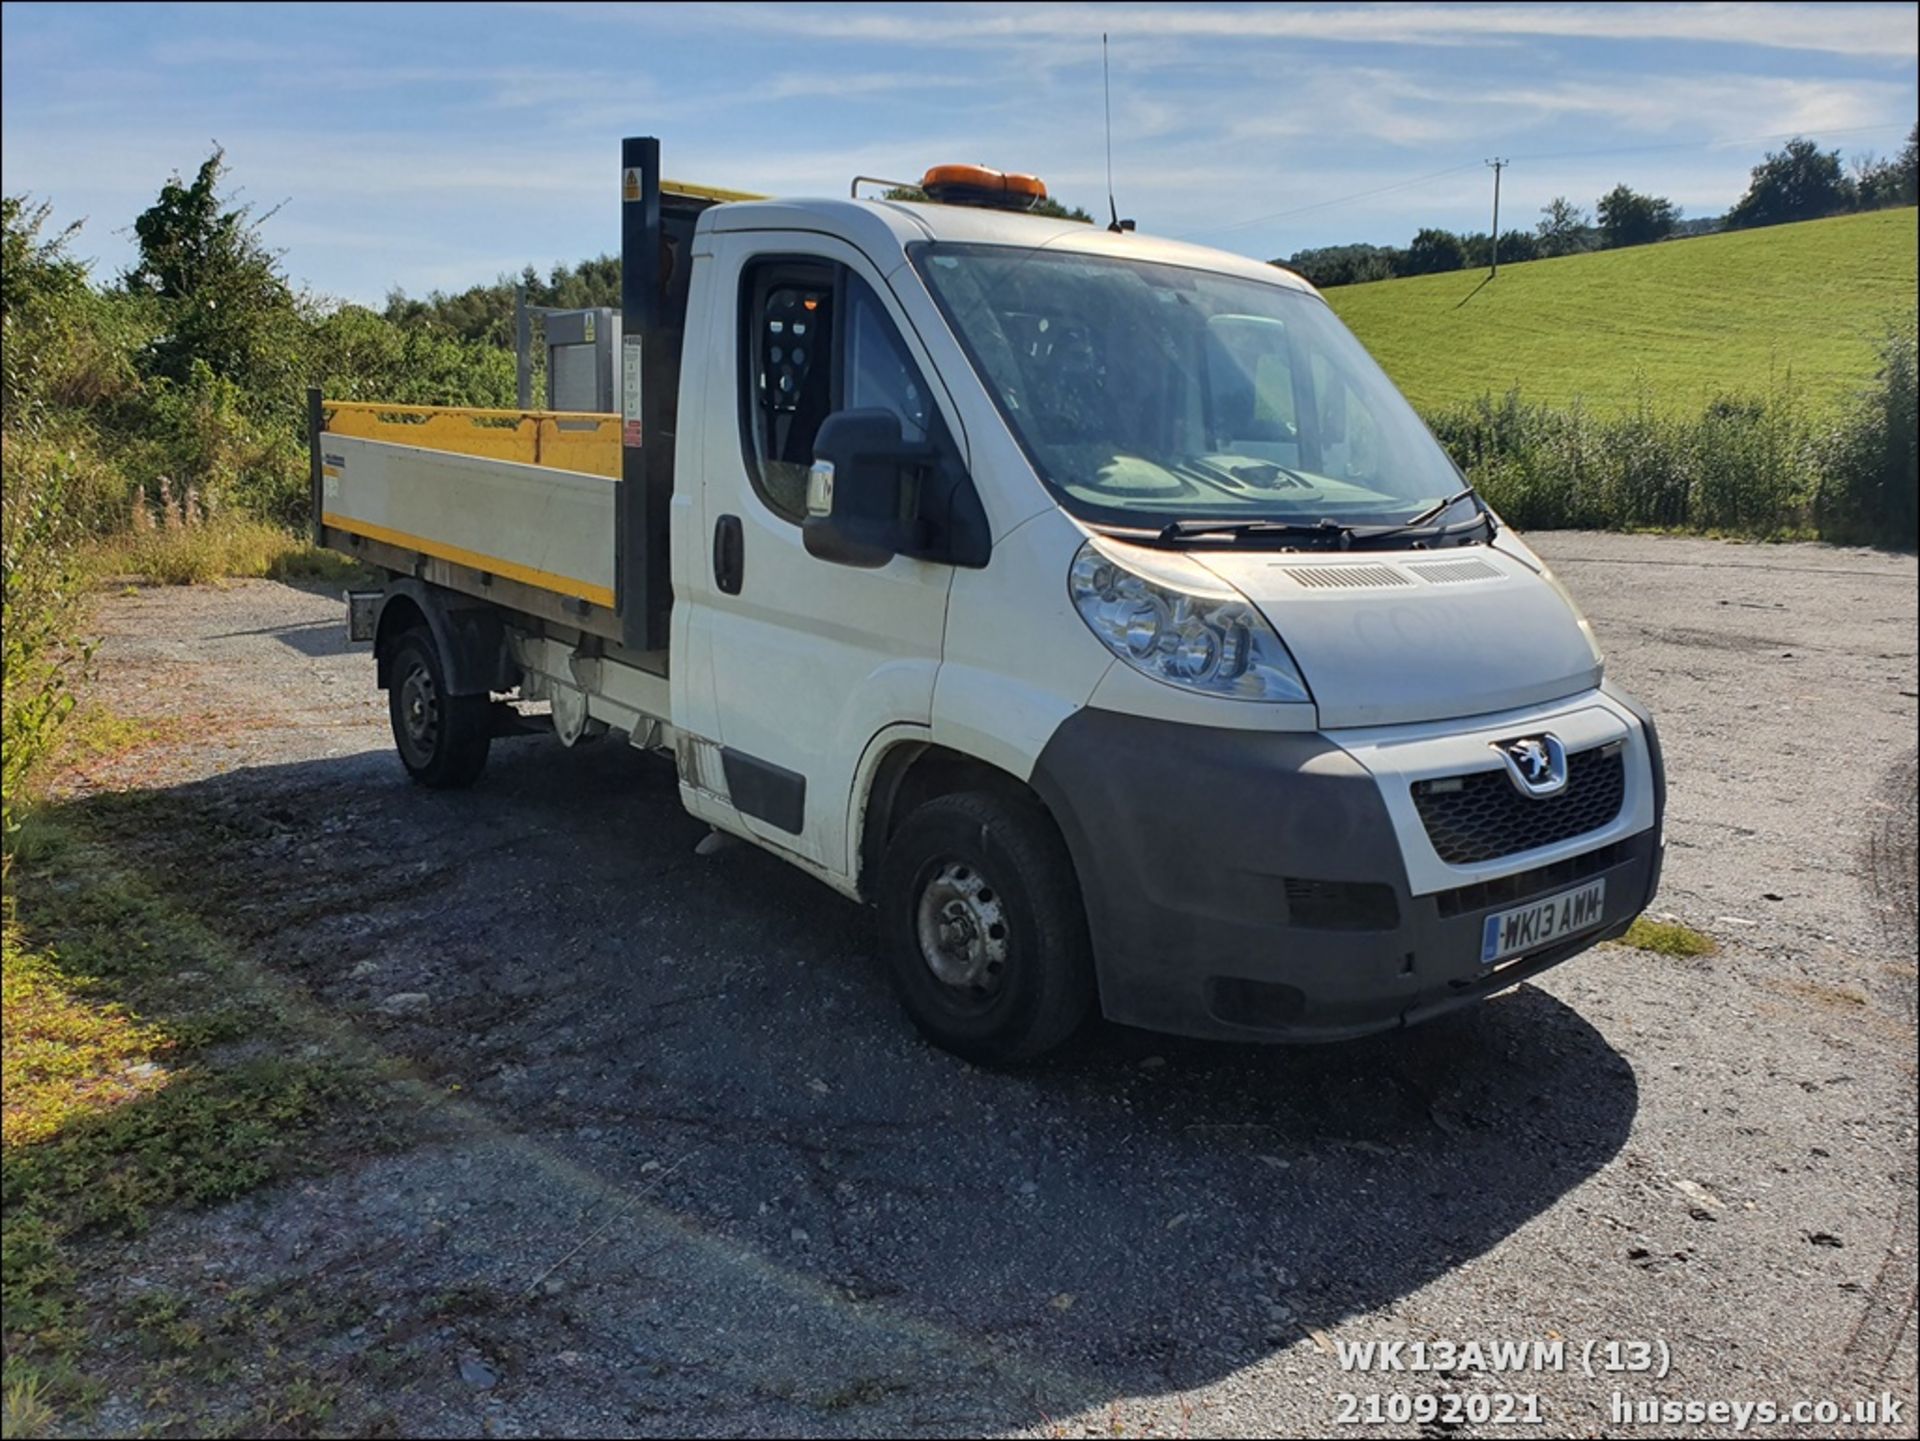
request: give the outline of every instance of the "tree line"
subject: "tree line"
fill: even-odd
[[[1727,229],[1753,228],[1916,203],[1916,181],[1920,174],[1920,128],[1917,124],[1899,155],[1883,159],[1868,152],[1844,166],[1838,150],[1824,151],[1812,140],[1797,136],[1752,169],[1748,190],[1724,216],[1689,219],[1666,197],[1640,192],[1623,182],[1598,199],[1591,213],[1563,195],[1549,202],[1532,228],[1507,230],[1499,236],[1497,259],[1514,262],[1641,245],[1675,237]],[[1496,256],[1492,235],[1486,232],[1462,233],[1431,227],[1421,229],[1404,248],[1360,243],[1304,249],[1271,262],[1297,272],[1320,288],[1489,266]]]
[[[82,528],[103,532],[126,525],[132,505],[171,494],[192,496],[188,509],[208,517],[229,509],[290,525],[300,522],[307,506],[304,388],[320,384],[332,398],[508,406],[515,400],[512,352],[431,326],[396,323],[366,308],[307,293],[288,280],[281,257],[260,235],[261,216],[224,194],[225,156],[217,148],[189,179],[175,174],[132,224],[138,254],[118,276],[98,280],[70,249],[79,225],[53,229],[50,204],[13,194],[0,201],[5,253],[0,268],[0,413],[10,445],[29,441],[59,456],[69,472],[62,504]]]

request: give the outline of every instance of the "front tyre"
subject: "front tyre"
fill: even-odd
[[[1050,817],[1034,802],[982,792],[963,792],[931,799],[908,816],[891,841],[881,864],[877,893],[882,940],[898,996],[914,1024],[934,1043],[973,1062],[990,1065],[1014,1063],[1039,1056],[1064,1042],[1084,1022],[1094,995],[1091,949],[1079,890],[1066,847]]]
[[[416,782],[438,790],[469,787],[483,771],[490,746],[490,696],[447,694],[444,667],[429,630],[409,629],[395,642],[389,668],[389,711],[396,747],[405,768]]]

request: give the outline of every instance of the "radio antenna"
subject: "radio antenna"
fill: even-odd
[[[1109,231],[1116,233],[1132,232],[1135,228],[1135,223],[1132,219],[1123,220],[1118,216],[1113,184],[1110,69],[1108,58],[1108,35],[1103,31],[1102,39],[1103,90],[1105,107],[1107,184],[1110,213]]]
[[[1114,228],[1119,228],[1119,205],[1114,204],[1114,69],[1106,57],[1106,31],[1100,31],[1100,88],[1106,97],[1106,208],[1114,220]]]
[[[1105,120],[1106,175],[1110,212],[1110,230],[1117,233],[1121,231],[1114,194],[1112,156],[1110,65],[1108,55],[1108,35],[1103,31],[1102,40],[1103,87]]]

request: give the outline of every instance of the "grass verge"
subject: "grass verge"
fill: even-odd
[[[120,843],[50,809],[35,814],[9,876],[13,915],[4,929],[4,1074],[0,1089],[5,1134],[0,1156],[6,1202],[0,1233],[4,1267],[4,1429],[9,1436],[43,1434],[84,1416],[113,1375],[117,1394],[127,1382],[126,1364],[107,1353],[153,1329],[121,1287],[87,1287],[106,1253],[92,1242],[140,1233],[171,1207],[221,1202],[352,1153],[387,1146],[406,1130],[400,1079],[379,1055],[324,1034],[286,984],[251,963],[201,917],[126,862]],[[121,807],[120,818],[173,845],[192,845],[158,798]],[[154,1405],[165,1387],[146,1388],[136,1365],[132,1389]]]
[[[347,557],[317,547],[279,527],[231,513],[191,524],[166,524],[128,531],[94,544],[86,552],[86,567],[97,584],[128,577],[168,585],[216,583],[227,578],[267,578],[292,581],[315,580],[347,585],[364,576],[366,572]]]

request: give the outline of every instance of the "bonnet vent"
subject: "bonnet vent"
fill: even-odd
[[[1407,568],[1426,581],[1436,584],[1456,583],[1503,578],[1502,572],[1481,559],[1463,559],[1409,564]]]
[[[1332,565],[1280,567],[1296,583],[1309,588],[1383,588],[1408,586],[1414,582],[1394,567],[1378,564],[1341,564]]]

